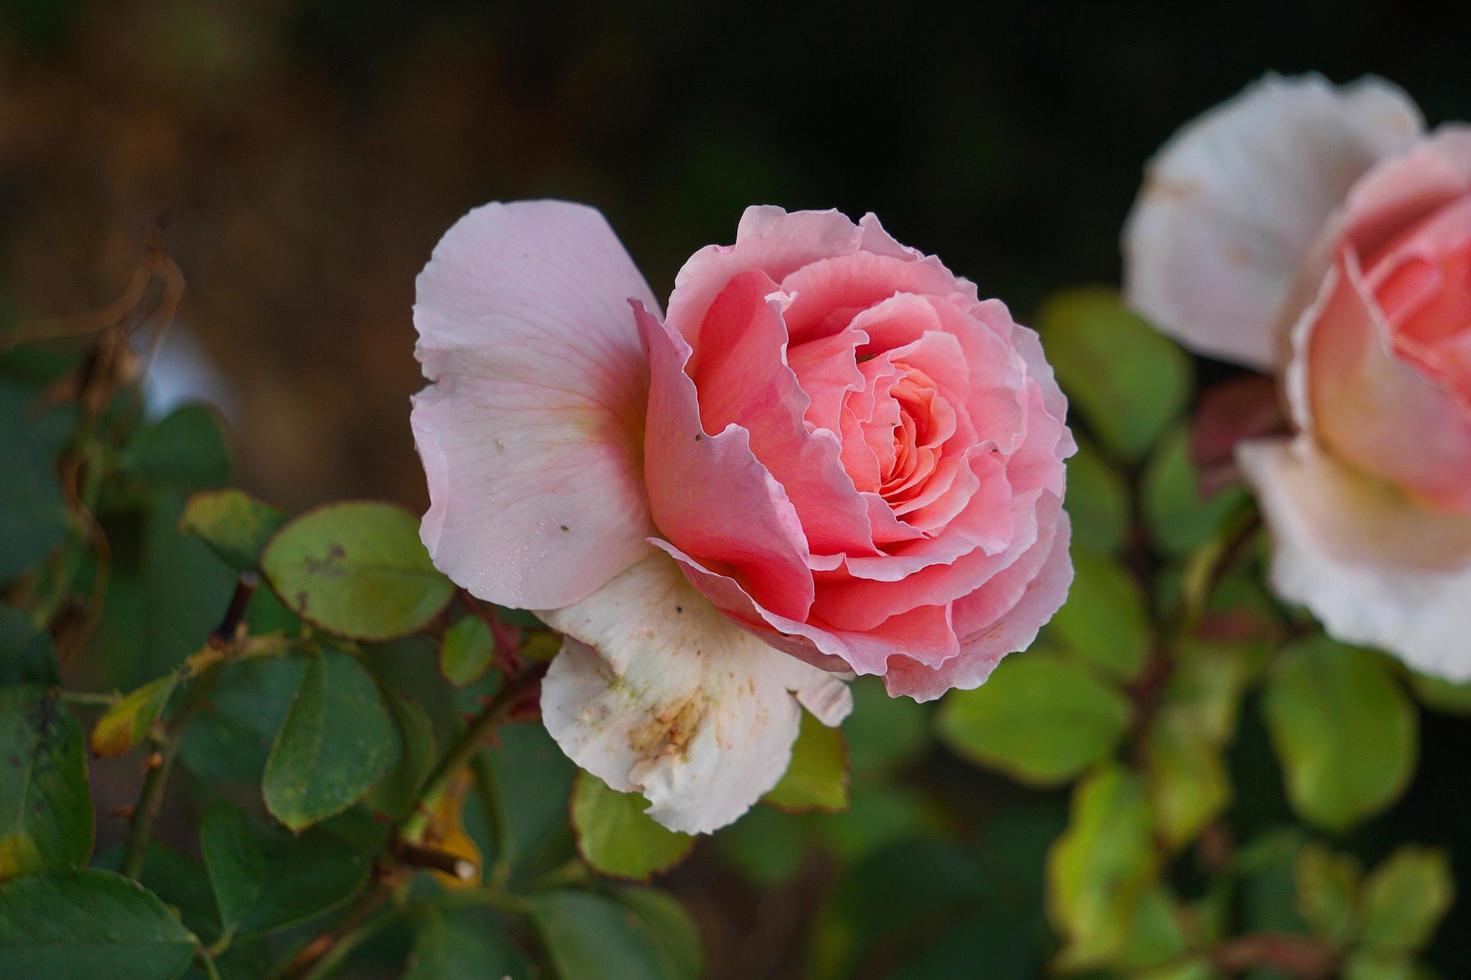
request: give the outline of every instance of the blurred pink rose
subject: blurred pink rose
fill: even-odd
[[[1070,581],[1063,459],[1074,450],[1061,397],[1035,335],[939,263],[895,242],[870,214],[856,225],[839,213],[748,208],[732,245],[699,250],[680,271],[665,320],[635,267],[597,211],[561,202],[524,202],[474,210],[445,235],[417,284],[418,356],[432,385],[414,399],[413,427],[432,495],[421,533],[438,566],[477,597],[534,610],[569,637],[544,682],[542,708],[548,729],[572,759],[617,789],[644,792],[653,817],[676,829],[705,832],[733,820],[781,777],[804,705],[830,725],[842,720],[850,704],[844,676],[882,674],[890,692],[927,699],[982,683],[1002,655],[1025,647],[1061,603]]]
[[[1267,80],[1184,128],[1156,159],[1126,231],[1130,297],[1162,327],[1203,352],[1280,371],[1297,436],[1242,444],[1238,455],[1276,539],[1273,582],[1283,596],[1310,606],[1330,633],[1345,641],[1382,646],[1421,670],[1458,680],[1471,673],[1471,398],[1471,128],[1451,125],[1423,135],[1418,110],[1400,91],[1373,79],[1338,89],[1312,78]]]

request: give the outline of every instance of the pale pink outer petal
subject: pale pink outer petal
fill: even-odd
[[[1307,606],[1336,640],[1379,647],[1400,656],[1410,667],[1454,681],[1471,680],[1471,517],[1428,512],[1394,489],[1353,472],[1331,458],[1304,435],[1291,440],[1253,440],[1239,445],[1236,455],[1255,491],[1274,541],[1271,577],[1274,589],[1285,598]]]
[[[544,724],[569,758],[617,790],[641,792],[651,803],[646,813],[672,830],[705,834],[734,821],[778,782],[786,769],[800,722],[800,702],[826,725],[837,726],[851,709],[851,695],[843,679],[779,652],[722,616],[688,584],[671,559],[659,553],[637,563],[580,603],[539,614],[568,637],[543,682],[541,701]]]
[[[513,607],[553,607],[581,599],[648,552],[644,539],[651,531],[638,449],[648,378],[639,334],[627,302],[632,298],[654,305],[648,287],[599,211],[561,201],[485,205],[465,215],[445,234],[418,279],[414,321],[420,338],[415,352],[431,385],[413,399],[412,426],[427,477],[431,502],[420,534],[438,569],[479,597]]]
[[[1298,421],[1345,461],[1362,470],[1401,485],[1441,506],[1471,510],[1471,415],[1457,397],[1395,354],[1389,329],[1363,281],[1352,254],[1346,252],[1327,278],[1320,296],[1294,331],[1295,358],[1288,371],[1288,389]]]
[[[1163,330],[1200,353],[1270,371],[1283,360],[1285,346],[1279,314],[1294,277],[1324,223],[1344,199],[1356,180],[1378,161],[1409,147],[1424,126],[1418,109],[1400,89],[1374,77],[1336,88],[1317,75],[1286,78],[1269,75],[1231,100],[1202,115],[1179,131],[1150,163],[1143,188],[1124,229],[1125,293],[1129,303]]]

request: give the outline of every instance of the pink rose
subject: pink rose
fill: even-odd
[[[1159,155],[1126,231],[1131,297],[1144,313],[1200,351],[1280,371],[1297,434],[1292,439],[1254,440],[1238,448],[1240,464],[1256,490],[1276,542],[1272,581],[1282,596],[1309,605],[1334,637],[1393,650],[1415,668],[1457,680],[1471,673],[1471,431],[1471,127],[1449,125],[1424,135],[1416,106],[1395,88],[1371,79],[1338,90],[1314,77],[1292,80],[1269,79],[1186,127]]]
[[[678,830],[707,831],[733,820],[781,778],[800,719],[799,701],[830,725],[849,711],[848,674],[882,674],[890,692],[927,699],[982,683],[1001,656],[1026,646],[1063,600],[1070,580],[1063,458],[1073,451],[1062,399],[1034,334],[939,263],[895,242],[870,214],[856,225],[839,213],[748,208],[732,245],[702,248],[680,270],[665,320],[635,267],[597,211],[554,201],[478,208],[448,232],[418,281],[418,356],[432,385],[414,400],[413,425],[432,495],[421,533],[438,566],[479,597],[537,611],[568,638],[544,682],[542,709],[547,728],[572,759],[617,789],[645,794],[653,817]]]

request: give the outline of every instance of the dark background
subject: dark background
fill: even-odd
[[[704,243],[731,241],[740,210],[750,202],[877,212],[899,239],[935,253],[1026,317],[1048,289],[1081,281],[1118,279],[1117,234],[1147,158],[1176,127],[1267,71],[1319,70],[1340,82],[1373,71],[1403,84],[1435,122],[1469,115],[1471,7],[1356,1],[1296,5],[1272,2],[1051,5],[1043,4],[370,3],[359,0],[2,0],[0,21],[0,298],[14,316],[65,314],[97,306],[119,293],[156,226],[191,284],[182,319],[226,380],[243,483],[287,505],[372,493],[419,505],[424,495],[407,425],[407,398],[420,384],[411,353],[413,279],[440,234],[467,208],[487,200],[556,195],[602,207],[661,295],[684,257]]]

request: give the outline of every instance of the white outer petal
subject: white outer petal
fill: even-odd
[[[572,761],[620,791],[639,791],[650,800],[649,815],[671,829],[689,833],[710,832],[735,820],[778,782],[787,767],[800,722],[799,701],[827,725],[837,725],[851,709],[851,694],[841,677],[810,666],[770,647],[724,617],[688,583],[672,559],[660,554],[637,563],[580,603],[538,615],[568,636],[542,684],[542,716],[548,730]]]
[[[1455,681],[1471,679],[1471,517],[1426,511],[1390,487],[1350,471],[1316,447],[1308,436],[1293,439],[1257,440],[1238,446],[1238,460],[1254,489],[1273,537],[1272,586],[1284,598],[1307,605],[1336,640],[1379,647],[1395,654],[1415,669]]]
[[[1174,135],[1147,167],[1145,184],[1128,217],[1123,236],[1126,296],[1130,304],[1163,330],[1200,353],[1270,371],[1282,360],[1281,312],[1300,263],[1307,256],[1321,227],[1343,201],[1356,180],[1379,160],[1408,148],[1424,126],[1417,107],[1399,88],[1373,77],[1337,88],[1316,74],[1285,79],[1271,74],[1232,99],[1192,121]]]

